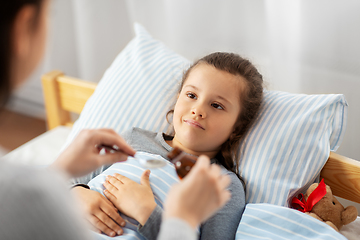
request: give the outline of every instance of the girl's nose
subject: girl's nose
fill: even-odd
[[[204,118],[206,117],[206,113],[205,113],[204,109],[198,106],[199,107],[194,107],[192,110],[192,114],[196,116],[199,116],[200,118]]]

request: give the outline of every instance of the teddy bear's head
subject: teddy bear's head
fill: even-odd
[[[326,194],[315,204],[313,206],[310,212],[315,214],[325,222],[331,222],[336,226],[339,231],[342,226],[347,224],[353,221],[357,218],[357,209],[353,206],[349,206],[345,209],[343,206],[333,195],[330,187],[324,184],[326,187]],[[318,183],[313,183],[309,188],[304,196],[305,200],[308,200],[309,197],[319,185]]]

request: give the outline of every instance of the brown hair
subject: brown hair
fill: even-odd
[[[242,88],[242,92],[240,95],[240,102],[241,110],[234,127],[234,131],[230,136],[227,141],[223,143],[219,152],[216,157],[225,168],[238,174],[239,159],[238,152],[240,141],[245,135],[248,130],[255,119],[259,110],[263,97],[263,80],[262,76],[251,62],[234,53],[219,52],[215,52],[204,57],[193,63],[183,76],[179,91],[180,92],[192,69],[199,64],[207,64],[212,66],[219,70],[225,71],[232,74],[243,78],[245,87]],[[169,111],[167,116],[174,111],[173,109]]]
[[[40,12],[41,5],[44,0],[2,0],[0,3],[0,110],[6,103],[11,93],[11,88],[12,86],[10,76],[10,65],[12,52],[11,33],[13,26],[15,18],[20,10],[27,5],[34,5],[36,9],[36,21]],[[37,21],[34,22],[36,25]]]

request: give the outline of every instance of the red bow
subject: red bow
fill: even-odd
[[[306,201],[303,194],[299,194],[297,197],[293,197],[292,200],[292,207],[302,212],[310,212],[315,204],[319,202],[325,195],[327,191],[326,190],[326,186],[323,179],[322,179],[317,188],[311,193]]]

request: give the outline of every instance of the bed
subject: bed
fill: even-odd
[[[357,239],[360,234],[360,219],[344,227],[339,234],[326,225],[292,209],[288,208],[289,196],[293,196],[302,191],[319,178],[323,178],[337,196],[360,204],[360,162],[340,155],[334,152],[340,144],[346,127],[346,101],[341,94],[312,95],[267,91],[264,105],[255,125],[242,144],[240,151],[245,160],[240,164],[241,173],[247,181],[247,209],[237,231],[236,239],[249,239],[259,237],[302,239],[306,236],[311,239],[343,239],[343,235],[350,239]],[[67,146],[81,129],[88,128],[110,127],[119,132],[134,126],[156,131],[170,132],[171,128],[165,120],[160,121],[158,116],[163,116],[173,104],[178,82],[183,70],[190,64],[187,60],[168,49],[160,42],[152,38],[141,25],[135,24],[136,36],[118,56],[98,84],[67,76],[63,72],[55,70],[43,75],[42,80],[46,112],[48,132],[42,135],[7,155],[8,160],[16,162],[16,159],[23,159],[23,163],[45,166],[52,162],[60,151]],[[305,220],[299,233],[299,224],[292,226],[281,225],[290,223],[292,218]],[[288,230],[272,225],[274,219],[285,222],[277,224],[283,226]],[[263,222],[264,226],[252,229],[254,222]],[[273,172],[268,172],[269,166],[276,166]],[[290,214],[295,215],[284,219],[283,215]],[[133,239],[130,233],[124,239]],[[256,219],[254,212],[261,212]],[[273,126],[273,132],[265,127]],[[293,116],[290,122],[287,116]],[[314,225],[319,226],[313,231]],[[254,171],[255,160],[257,167]],[[285,113],[285,117],[279,113]],[[285,184],[279,182],[290,182]]]
[[[46,110],[48,131],[61,126],[73,127],[74,122],[72,114],[80,114],[87,100],[94,93],[97,84],[68,76],[66,76],[60,71],[55,70],[46,74],[42,77]],[[360,203],[360,162],[356,160],[340,155],[334,152],[330,152],[329,158],[321,171],[320,177],[324,179],[325,183],[330,186],[334,194],[335,195],[348,200]]]

